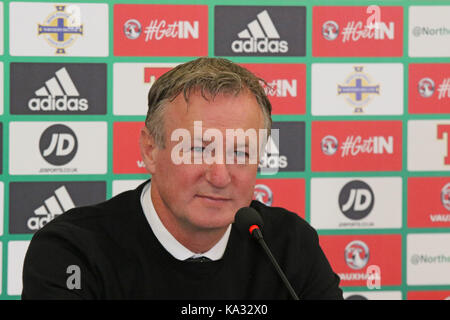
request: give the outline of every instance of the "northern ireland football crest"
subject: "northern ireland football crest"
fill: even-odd
[[[81,23],[81,17],[80,8],[75,5],[71,5],[67,6],[63,5],[56,5],[56,11],[50,14],[45,20],[43,24],[38,24],[38,35],[44,38],[48,43],[50,45],[56,48],[56,54],[65,54],[68,47],[72,46],[79,37],[83,36],[83,26]]]
[[[380,95],[380,84],[374,84],[373,81],[369,75],[363,72],[363,66],[354,66],[354,72],[347,77],[344,84],[338,84],[338,95],[345,95],[347,103],[354,108],[354,113],[363,113],[363,108],[368,105],[373,98],[373,95]]]

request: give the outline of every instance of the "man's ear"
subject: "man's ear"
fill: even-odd
[[[159,150],[154,138],[150,133],[148,129],[144,126],[145,127],[141,128],[139,142],[141,154],[144,163],[147,170],[150,174],[154,174],[156,167],[156,163],[158,151]]]

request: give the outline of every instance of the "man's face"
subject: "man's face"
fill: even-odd
[[[152,200],[156,210],[164,222],[172,227],[193,231],[220,229],[225,228],[234,221],[234,215],[239,208],[250,205],[252,197],[256,178],[258,161],[251,163],[247,157],[245,164],[238,164],[236,157],[233,163],[227,163],[226,155],[244,156],[236,144],[226,143],[226,129],[251,129],[257,132],[264,127],[263,114],[254,96],[245,91],[237,96],[219,94],[212,100],[208,101],[203,98],[199,92],[191,93],[188,104],[181,95],[167,105],[164,117],[165,125],[165,140],[166,146],[163,150],[155,146],[150,152],[141,141],[141,147],[145,163],[148,170],[152,175]],[[201,164],[194,164],[194,158],[204,155],[205,148],[211,141],[203,140],[194,145],[195,136],[194,131],[194,121],[201,121],[203,134],[207,129],[217,129],[222,133],[223,141],[215,141],[223,144],[223,158],[221,163],[208,164],[203,160]],[[185,129],[190,133],[191,141],[176,154],[188,156],[192,163],[174,164],[172,150],[176,145],[180,146],[180,140],[171,141],[171,136],[175,129]],[[246,138],[246,152],[249,153],[250,141]],[[148,139],[153,139],[147,135]]]

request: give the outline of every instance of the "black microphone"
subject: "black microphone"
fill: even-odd
[[[262,234],[261,229],[263,225],[263,221],[260,215],[254,208],[248,207],[243,207],[236,212],[234,223],[238,229],[245,233],[249,232],[251,236],[255,238],[262,247],[269,258],[272,264],[281,278],[288,290],[294,300],[299,300],[299,299],[279,265],[265,242]]]

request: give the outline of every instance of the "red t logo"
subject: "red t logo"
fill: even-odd
[[[158,78],[165,73],[171,70],[173,68],[161,67],[145,67],[144,70],[144,82],[146,83],[150,83],[150,85],[154,85],[153,84],[157,79]]]
[[[450,165],[450,158],[449,154],[450,146],[450,141],[449,137],[450,129],[450,125],[438,125],[437,128],[438,129],[437,136],[438,139],[444,139],[444,132],[445,134],[445,138],[447,141],[447,146],[446,155],[444,159],[444,164],[449,165]]]

